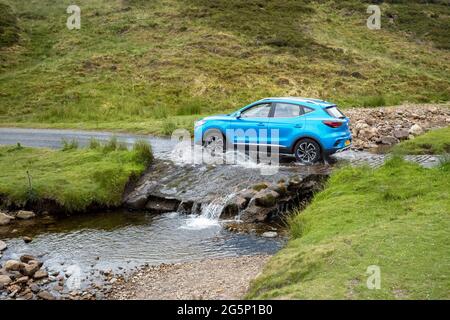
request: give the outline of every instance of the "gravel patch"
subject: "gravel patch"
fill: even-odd
[[[265,255],[247,256],[213,259],[185,263],[167,264],[145,267],[132,275],[127,279],[120,278],[113,286],[111,292],[106,298],[110,299],[145,299],[149,300],[158,299],[223,299],[241,299],[247,291],[251,280],[259,274],[270,257]]]

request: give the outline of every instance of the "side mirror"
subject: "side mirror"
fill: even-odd
[[[242,112],[238,111],[235,116],[236,116],[237,119],[241,118],[241,113]]]

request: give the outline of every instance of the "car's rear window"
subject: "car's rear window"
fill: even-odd
[[[336,107],[338,106],[330,106],[332,107],[328,107],[325,109],[327,113],[331,116],[335,118],[345,118],[345,115]]]

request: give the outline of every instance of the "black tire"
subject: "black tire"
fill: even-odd
[[[208,150],[211,154],[215,154],[222,153],[225,151],[226,143],[225,144],[225,139],[221,131],[214,129],[209,129],[211,130],[207,130],[203,136],[203,147]]]
[[[312,164],[317,162],[321,160],[321,148],[319,144],[315,141],[311,139],[307,138],[303,138],[297,142],[294,148],[294,155],[297,161],[301,163],[308,164]]]

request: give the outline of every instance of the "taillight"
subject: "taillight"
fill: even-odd
[[[343,125],[344,122],[340,121],[325,120],[321,122],[325,123],[324,124],[328,126],[333,128],[337,128]]]

